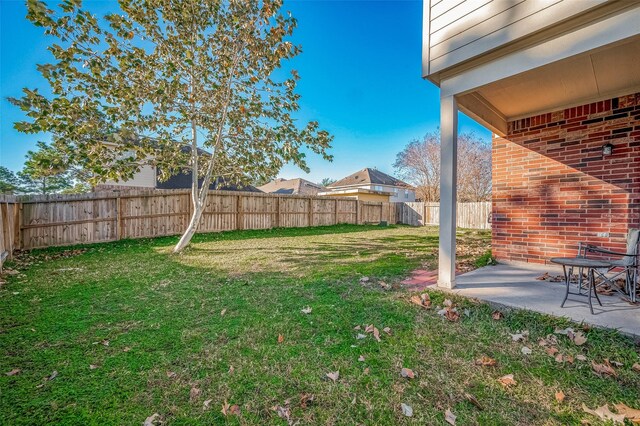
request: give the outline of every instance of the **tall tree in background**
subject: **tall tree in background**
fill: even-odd
[[[10,170],[4,166],[0,166],[0,194],[13,194],[19,191],[19,180],[17,176]]]
[[[397,155],[394,167],[398,175],[408,182],[416,186],[418,197],[427,202],[438,202],[440,198],[439,190],[440,182],[440,135],[437,130],[426,134],[422,140],[413,140]],[[472,133],[463,133],[458,136],[458,201],[485,201],[491,198],[491,145]]]
[[[330,159],[326,152],[332,138],[313,121],[299,128],[291,114],[299,109],[299,95],[294,92],[299,76],[292,70],[290,77],[278,79],[282,63],[298,54],[301,48],[288,41],[296,25],[296,19],[281,11],[282,0],[244,1],[176,0],[119,0],[121,13],[110,14],[100,19],[82,8],[79,0],[65,0],[56,13],[39,0],[28,0],[28,19],[58,41],[49,47],[56,61],[37,67],[51,86],[53,96],[47,97],[34,90],[24,89],[24,97],[10,100],[24,110],[31,120],[14,124],[18,130],[30,133],[49,132],[54,135],[53,147],[63,153],[70,162],[92,172],[92,183],[130,178],[145,164],[156,165],[166,179],[187,167],[192,171],[192,217],[174,251],[180,251],[188,244],[198,227],[212,178],[219,176],[228,181],[245,183],[248,176],[266,180],[274,177],[285,163],[291,162],[308,172],[303,147]],[[211,154],[206,156],[197,148],[203,148]]]
[[[52,149],[42,142],[38,142],[36,151],[28,151],[23,170],[17,173],[20,183],[18,191],[24,193],[46,194],[62,192],[73,187],[73,180],[68,171],[66,166],[56,150]]]
[[[319,184],[322,186],[326,187],[336,182],[336,179],[328,178],[324,178]]]

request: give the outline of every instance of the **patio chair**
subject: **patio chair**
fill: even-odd
[[[640,276],[639,272],[640,266],[640,252],[639,248],[640,240],[640,229],[629,229],[627,236],[627,244],[626,253],[620,253],[585,243],[579,243],[579,255],[582,257],[587,257],[591,254],[598,254],[608,256],[616,256],[618,257],[607,259],[613,266],[604,272],[596,271],[601,278],[613,288],[618,288],[614,285],[614,281],[624,274],[625,284],[625,292],[629,297],[631,302],[636,302],[637,281]]]

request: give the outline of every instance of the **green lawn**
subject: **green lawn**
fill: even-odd
[[[287,424],[287,414],[290,424],[444,424],[444,410],[451,409],[460,424],[579,424],[583,418],[596,425],[598,419],[582,411],[582,403],[594,408],[608,402],[640,408],[640,375],[630,367],[638,361],[638,348],[628,339],[614,332],[586,330],[587,343],[580,347],[559,335],[557,347],[562,355],[585,355],[586,361],[558,362],[538,344],[538,339],[570,325],[566,321],[521,311],[505,312],[503,320],[492,320],[492,307],[471,300],[453,299],[462,317],[453,323],[436,313],[446,295],[432,291],[433,308],[427,310],[408,302],[411,295],[397,285],[414,267],[434,267],[437,255],[437,231],[432,228],[387,227],[342,225],[322,228],[232,232],[197,236],[189,249],[179,256],[169,254],[176,237],[102,244],[81,248],[35,251],[12,266],[21,273],[6,276],[0,291],[0,372],[0,424],[141,424],[154,413],[163,424]],[[463,269],[489,248],[489,233],[465,230],[459,237]],[[593,372],[590,362],[602,363],[605,358],[622,364],[615,377],[600,377]],[[505,388],[497,379],[511,373],[518,384]],[[240,414],[221,414],[225,401],[240,408]],[[483,355],[497,360],[496,367],[475,365]],[[513,342],[509,334],[528,330],[525,342]],[[371,323],[380,331],[380,343],[364,328]],[[413,407],[413,418],[402,415],[401,402]],[[400,377],[403,366],[416,372],[413,379]],[[567,396],[563,403],[556,402],[555,393],[560,390]],[[465,394],[474,395],[482,409],[468,401]],[[334,383],[325,374],[338,371],[340,376]],[[524,344],[534,351],[530,356],[520,353]],[[4,374],[16,368],[22,371],[10,376]]]

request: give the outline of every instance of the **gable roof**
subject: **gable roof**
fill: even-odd
[[[330,188],[334,188],[346,186],[352,186],[366,184],[371,184],[386,185],[400,187],[410,187],[410,185],[394,177],[375,169],[365,168],[333,183],[327,186]]]
[[[279,178],[257,188],[266,193],[287,194],[303,194],[316,193],[324,189],[322,186],[301,178],[287,179]]]
[[[171,176],[168,180],[164,181],[159,180],[160,171],[157,168],[156,187],[158,189],[190,189],[192,184],[192,173],[190,170]],[[211,190],[241,191],[246,192],[263,192],[251,185],[244,185],[242,184],[229,182],[220,177],[214,177],[211,182],[209,188]],[[202,177],[198,179],[198,186],[201,187],[204,179]]]

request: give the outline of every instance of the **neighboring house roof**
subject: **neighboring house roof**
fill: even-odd
[[[265,193],[284,194],[315,195],[326,188],[322,187],[322,186],[301,178],[291,179],[285,179],[279,178],[257,188]]]
[[[186,173],[181,173],[172,176],[167,180],[163,182],[157,180],[156,189],[190,189],[192,182],[191,173],[190,171]],[[213,180],[209,187],[212,190],[240,191],[251,192],[263,192],[251,185],[244,185],[227,182],[221,177],[218,177]],[[204,178],[199,178],[199,187],[201,187]],[[157,176],[159,176],[159,172],[157,172]]]
[[[399,187],[411,187],[410,185],[394,177],[375,169],[366,168],[328,185],[328,188],[336,188],[348,186],[354,186],[368,184],[385,185]]]

